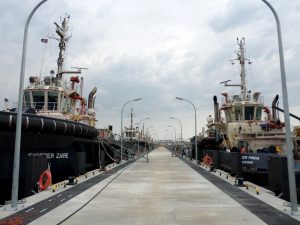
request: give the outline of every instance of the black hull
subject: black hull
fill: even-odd
[[[289,187],[287,165],[287,158],[283,156],[279,156],[275,154],[269,153],[248,153],[242,154],[238,152],[226,152],[218,150],[210,150],[198,149],[198,155],[208,155],[213,158],[213,167],[226,171],[232,175],[232,176],[244,178],[245,181],[249,181],[257,185],[267,188],[272,191],[277,195],[286,200],[289,201]],[[300,170],[295,170],[296,187],[297,191],[298,200],[300,200]]]
[[[67,135],[77,137],[84,137],[88,138],[97,137],[98,134],[97,129],[91,126],[77,122],[59,119],[52,118],[30,114],[23,113],[22,118],[22,131],[37,132],[45,134]],[[15,131],[16,125],[17,114],[13,112],[0,112],[0,131]]]
[[[42,172],[48,167],[48,162],[51,166],[53,183],[61,181],[66,179],[70,176],[77,176],[91,170],[102,167],[112,162],[106,155],[100,142],[97,136],[97,130],[93,127],[74,122],[48,118],[29,114],[23,114],[22,123],[21,149],[20,158],[19,199],[30,195],[37,190],[37,183]],[[16,113],[0,112],[0,199],[0,204],[10,199],[12,178],[14,150],[15,134],[15,129]]]

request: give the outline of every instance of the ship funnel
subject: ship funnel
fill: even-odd
[[[274,121],[276,121],[278,119],[277,116],[277,112],[275,111],[278,111],[274,108],[277,106],[279,98],[278,94],[277,94],[274,99],[272,103],[272,116]]]
[[[97,86],[96,88],[95,86],[89,94],[88,99],[88,108],[93,108],[93,104],[94,106],[93,101],[94,98],[93,97],[95,94],[97,90]]]
[[[219,104],[217,100],[217,97],[215,96],[213,97],[214,105],[214,119],[215,123],[218,122],[220,122],[220,117]]]

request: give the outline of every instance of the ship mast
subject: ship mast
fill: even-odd
[[[131,114],[130,112],[131,119],[131,123],[130,127],[131,131],[133,128],[133,109],[131,109]]]
[[[59,56],[57,60],[57,66],[58,64],[57,73],[56,77],[60,80],[62,79],[63,69],[65,52],[66,48],[66,43],[70,37],[67,36],[68,27],[68,23],[70,16],[68,16],[63,19],[62,26],[59,26],[55,21],[54,23],[56,26],[56,33],[58,34],[59,38],[59,44],[58,46],[60,51],[59,52]]]
[[[240,50],[236,51],[237,57],[236,59],[230,60],[234,66],[234,62],[232,61],[239,61],[239,62],[241,66],[241,73],[240,71],[241,83],[239,84],[228,84],[228,82],[232,80],[229,80],[221,82],[225,84],[225,86],[233,86],[240,87],[241,89],[241,96],[243,101],[247,100],[246,99],[247,93],[246,80],[246,76],[245,61],[248,61],[249,65],[250,64],[252,63],[248,60],[250,59],[245,58],[245,51],[246,53],[245,46],[245,38],[240,39],[240,41],[237,37],[237,43],[239,47],[239,49]]]
[[[240,63],[241,67],[241,75],[240,73],[241,79],[241,93],[243,100],[246,100],[246,84],[245,77],[246,79],[245,66],[245,38],[240,39],[242,40],[237,39],[237,40],[239,47],[239,52],[237,52],[238,59]]]

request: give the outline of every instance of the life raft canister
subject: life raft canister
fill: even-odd
[[[43,172],[40,177],[39,182],[39,189],[43,191],[44,190],[52,184],[52,177],[50,169],[49,168]]]

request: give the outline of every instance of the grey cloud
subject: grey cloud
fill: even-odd
[[[221,32],[240,26],[242,26],[248,23],[252,20],[255,20],[258,12],[258,7],[251,2],[249,2],[244,0],[238,1],[229,0],[227,4],[225,9],[220,10],[210,19],[208,23],[211,28],[215,31],[217,32]]]
[[[41,7],[34,16],[30,28],[28,47],[28,57],[26,65],[26,76],[39,73],[42,49],[40,38],[44,35],[46,25],[54,33],[52,24],[67,12],[71,15],[71,27],[73,35],[68,50],[68,65],[90,67],[85,73],[84,96],[94,86],[98,87],[96,102],[98,126],[102,127],[112,124],[115,132],[119,132],[120,122],[120,111],[123,103],[132,98],[142,97],[143,101],[130,105],[126,110],[126,114],[133,106],[136,112],[136,121],[145,117],[153,117],[152,123],[161,130],[160,137],[163,138],[166,123],[175,122],[168,121],[169,115],[182,119],[185,138],[193,135],[193,109],[189,104],[174,100],[176,95],[193,101],[198,111],[198,127],[204,126],[206,115],[213,113],[212,98],[216,94],[220,100],[220,92],[238,93],[238,89],[228,89],[218,83],[223,80],[232,79],[234,83],[239,81],[239,65],[231,66],[228,60],[233,58],[236,47],[236,37],[246,37],[248,57],[254,62],[248,70],[247,78],[250,89],[261,91],[266,104],[270,104],[276,93],[281,94],[280,76],[276,30],[274,19],[267,8],[259,1],[236,1],[230,0],[212,16],[213,6],[224,5],[224,1],[211,1],[207,4],[201,1],[155,1],[142,2],[138,0],[122,1],[103,1],[93,0],[84,2],[80,0],[65,1],[59,0],[47,1],[45,8]],[[0,98],[7,97],[14,101],[17,94],[21,55],[22,38],[25,20],[36,1],[2,0],[0,4],[1,15],[0,28],[3,32],[0,38],[2,44],[0,48],[1,58],[0,62],[1,70],[0,75],[6,79],[6,84],[0,87]],[[292,1],[288,4],[277,0],[271,0],[281,17],[286,63],[287,76],[291,105],[295,110],[299,110],[298,72],[299,44],[299,3]],[[56,67],[57,43],[52,41],[52,61],[45,63],[45,67]]]

